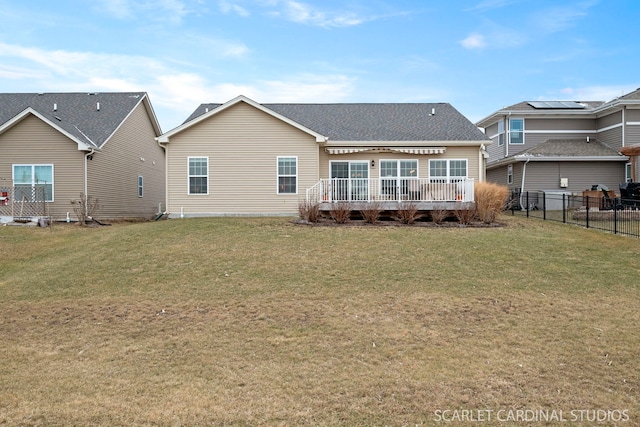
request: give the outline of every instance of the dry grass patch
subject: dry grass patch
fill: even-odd
[[[495,229],[377,228],[298,228],[281,219],[225,219],[177,220],[94,229],[0,229],[0,241],[11,255],[4,264],[11,274],[0,277],[0,296],[4,302],[0,328],[3,344],[0,348],[0,425],[433,425],[437,409],[628,409],[633,425],[639,420],[640,354],[635,320],[640,312],[640,272],[636,267],[637,241],[553,224],[507,218],[508,227]],[[89,265],[76,261],[85,253],[101,253]]]

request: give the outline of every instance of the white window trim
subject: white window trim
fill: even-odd
[[[632,166],[631,162],[627,162],[626,164],[625,162],[625,182],[628,182],[631,178],[631,180],[635,180],[633,179],[636,178],[631,176],[632,170]]]
[[[513,118],[509,118],[508,135],[509,146],[510,145],[515,145],[520,146],[525,145],[525,119],[523,118],[515,117]],[[511,140],[511,135],[512,131],[511,126],[511,121],[513,120],[521,120],[522,122],[522,143],[512,143]]]
[[[400,180],[415,179],[419,179],[419,159],[380,159],[378,162],[379,167],[378,175],[378,179],[380,183],[380,188],[382,188],[382,181],[385,179],[395,179],[399,180],[397,185],[400,185]],[[416,176],[400,176],[400,161],[416,161]],[[383,177],[381,172],[382,168],[382,162],[396,162],[397,168],[397,175],[392,177],[393,176],[387,176]]]
[[[32,179],[35,174],[33,169],[37,166],[42,166],[51,167],[52,182],[50,183],[52,188],[51,195],[51,200],[45,200],[46,203],[51,203],[55,202],[55,187],[54,183],[55,179],[55,169],[54,164],[12,164],[12,183],[15,188],[15,166],[28,166],[32,168]],[[35,185],[32,181],[31,185],[33,186]],[[17,185],[22,185],[21,183]]]
[[[509,164],[508,166],[507,164],[507,184],[509,185],[513,184],[513,164]]]
[[[142,198],[144,195],[144,179],[142,175],[139,175],[137,181],[137,188],[138,188],[137,192],[138,198]]]
[[[298,156],[288,156],[285,155],[281,156],[277,156],[276,161],[276,195],[289,196],[297,195],[299,190],[300,184],[299,175],[298,170],[299,172],[299,161]],[[290,159],[292,158],[296,160],[296,166],[295,175],[280,175],[279,172],[279,165],[280,159]],[[279,179],[282,177],[291,177],[293,176],[296,178],[296,191],[291,193],[287,192],[280,192],[280,184]]]
[[[463,158],[455,158],[453,159],[429,159],[429,180],[438,180],[445,179],[447,183],[451,183],[451,179],[460,180],[468,180],[469,170],[469,159]],[[446,171],[447,175],[443,177],[444,176],[438,176],[434,177],[431,173],[431,161],[446,161]],[[451,169],[450,163],[454,161],[462,161],[466,162],[465,172],[465,176],[458,176],[452,177],[450,173]]]
[[[498,146],[504,146],[505,133],[504,124],[504,119],[500,119],[502,120],[498,121],[498,131],[497,136],[498,142]],[[502,125],[502,132],[500,129],[500,125]],[[502,139],[501,137],[502,135]]]
[[[209,195],[210,183],[210,178],[209,167],[210,165],[208,156],[187,156],[187,195],[194,196],[204,196]],[[190,163],[191,159],[206,159],[207,163],[207,175],[193,175],[193,177],[201,177],[205,176],[207,179],[207,184],[206,193],[191,193],[190,179],[192,176],[190,173]]]

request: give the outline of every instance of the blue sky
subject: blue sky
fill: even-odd
[[[262,103],[299,102],[448,102],[474,122],[502,107],[525,100],[609,100],[640,87],[640,3],[635,0],[471,0],[467,1],[349,0],[52,0],[0,1],[0,92],[66,92],[147,91],[164,132],[180,124],[202,102],[225,102],[241,94]]]

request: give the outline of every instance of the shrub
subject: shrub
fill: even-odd
[[[432,222],[436,224],[442,224],[449,214],[448,210],[444,209],[442,206],[436,205],[432,211],[430,213]]]
[[[75,213],[78,219],[78,225],[85,226],[87,220],[92,220],[95,212],[101,208],[101,206],[98,199],[90,195],[85,195],[84,193],[80,193],[80,198],[72,201],[74,213]]]
[[[423,215],[419,213],[416,203],[412,202],[402,202],[399,206],[397,211],[396,218],[398,221],[404,224],[412,224]]]
[[[306,200],[304,201],[300,201],[298,205],[298,210],[300,218],[307,221],[311,223],[317,223],[320,218],[320,214],[319,205],[320,204]]]
[[[351,216],[352,211],[352,207],[350,203],[344,202],[338,202],[336,203],[332,203],[330,211],[330,216],[335,222],[339,224],[343,224],[349,221]]]
[[[378,222],[381,214],[383,210],[381,202],[376,201],[368,203],[363,203],[359,210],[363,218],[365,223],[369,223],[374,224]]]
[[[473,221],[476,216],[476,210],[472,208],[470,209],[456,209],[454,210],[454,214],[458,220],[460,224],[464,225],[468,225],[469,224]]]
[[[493,223],[504,207],[508,197],[508,191],[507,187],[493,183],[485,182],[480,182],[475,185],[474,191],[476,208],[478,217],[481,221],[487,224]]]

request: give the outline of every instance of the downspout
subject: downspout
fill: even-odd
[[[169,194],[168,171],[168,153],[169,147],[168,140],[165,142],[159,142],[159,136],[156,140],[159,146],[164,152],[164,160],[165,166],[164,164],[165,190],[165,208],[164,213],[169,213],[169,204],[168,206],[169,198]]]
[[[83,188],[85,199],[85,217],[88,216],[88,207],[86,201],[88,197],[88,161],[90,156],[92,157],[95,152],[95,148],[91,148],[91,150],[87,153],[85,153],[84,162],[84,190]]]
[[[530,160],[531,159],[527,159],[525,163],[523,164],[522,179],[521,185],[520,202],[520,206],[522,210],[523,204],[523,197],[525,186],[526,167]]]

